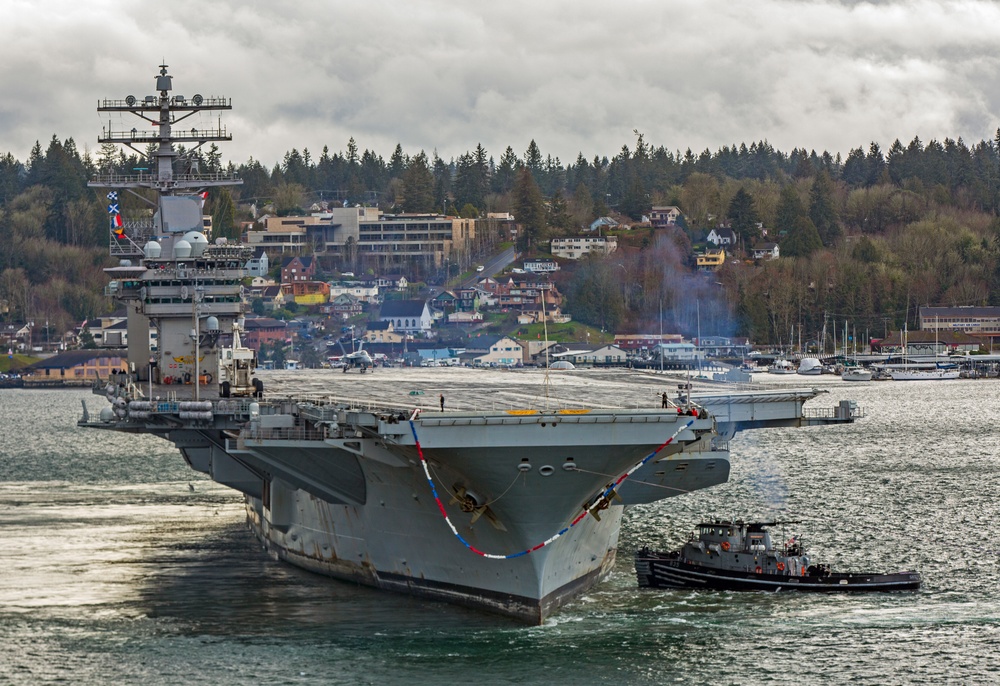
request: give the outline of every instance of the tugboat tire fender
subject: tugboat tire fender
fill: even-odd
[[[776,566],[777,570],[780,571],[784,571],[785,569],[785,564],[782,562],[778,562]]]

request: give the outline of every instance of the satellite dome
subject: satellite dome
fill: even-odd
[[[191,246],[191,256],[196,257],[201,256],[208,244],[208,241],[206,237],[203,233],[196,231],[189,231],[183,235],[182,239],[188,242]]]
[[[144,256],[148,259],[156,259],[160,257],[161,253],[161,246],[158,242],[151,240],[144,245]]]
[[[192,254],[192,245],[187,240],[181,239],[174,243],[174,259],[183,259],[190,258]]]

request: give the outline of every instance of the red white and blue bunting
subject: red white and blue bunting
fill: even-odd
[[[452,522],[439,496],[418,438],[413,417],[409,421],[420,461],[432,493],[442,515],[455,537],[472,552],[489,559],[502,560],[512,559],[530,554],[552,543],[565,534],[589,514],[606,506],[611,498],[616,496],[615,489],[639,469],[675,440],[678,435],[694,423],[694,419],[689,420],[675,431],[666,441],[620,476],[610,485],[593,499],[590,504],[565,527],[544,541],[523,551],[507,555],[489,553],[479,550],[463,537]]]

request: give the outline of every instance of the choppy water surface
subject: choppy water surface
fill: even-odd
[[[269,559],[246,528],[240,497],[190,471],[170,444],[155,438],[76,429],[81,397],[96,411],[102,401],[85,391],[0,391],[0,680],[15,683],[335,683],[352,684],[469,683],[1000,683],[1000,536],[996,381],[846,383],[822,376],[805,381],[831,391],[810,404],[831,407],[841,398],[856,398],[869,417],[851,426],[746,432],[733,441],[732,481],[715,489],[635,509],[626,516],[619,561],[612,578],[540,627],[527,627],[478,613],[370,590],[312,575]],[[641,544],[676,548],[700,519],[709,515],[795,518],[814,558],[844,570],[920,570],[926,583],[920,593],[816,596],[642,591],[636,588],[630,552]],[[803,380],[780,378],[770,382],[801,385]]]

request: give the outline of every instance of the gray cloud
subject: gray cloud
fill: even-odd
[[[765,139],[785,151],[796,146],[841,153],[874,140],[887,147],[893,139],[962,137],[971,142],[994,135],[1000,94],[995,29],[1000,23],[1000,5],[983,0],[855,3],[763,0],[754,3],[624,0],[613,5],[585,0],[483,2],[304,0],[294,3],[178,0],[167,5],[108,0],[101,3],[9,0],[0,9],[0,148],[23,160],[36,139],[44,144],[53,133],[93,149],[104,120],[94,111],[98,98],[151,94],[157,65],[165,58],[174,76],[175,93],[231,96],[235,110],[222,119],[234,136],[223,155],[238,162],[252,156],[271,166],[289,148],[342,151],[349,138],[388,157],[398,141],[407,153],[436,150],[446,159],[482,144],[497,158],[508,144],[520,155],[533,137],[543,152],[571,162],[579,152],[612,156],[640,130],[650,143],[673,149],[701,149]]]

